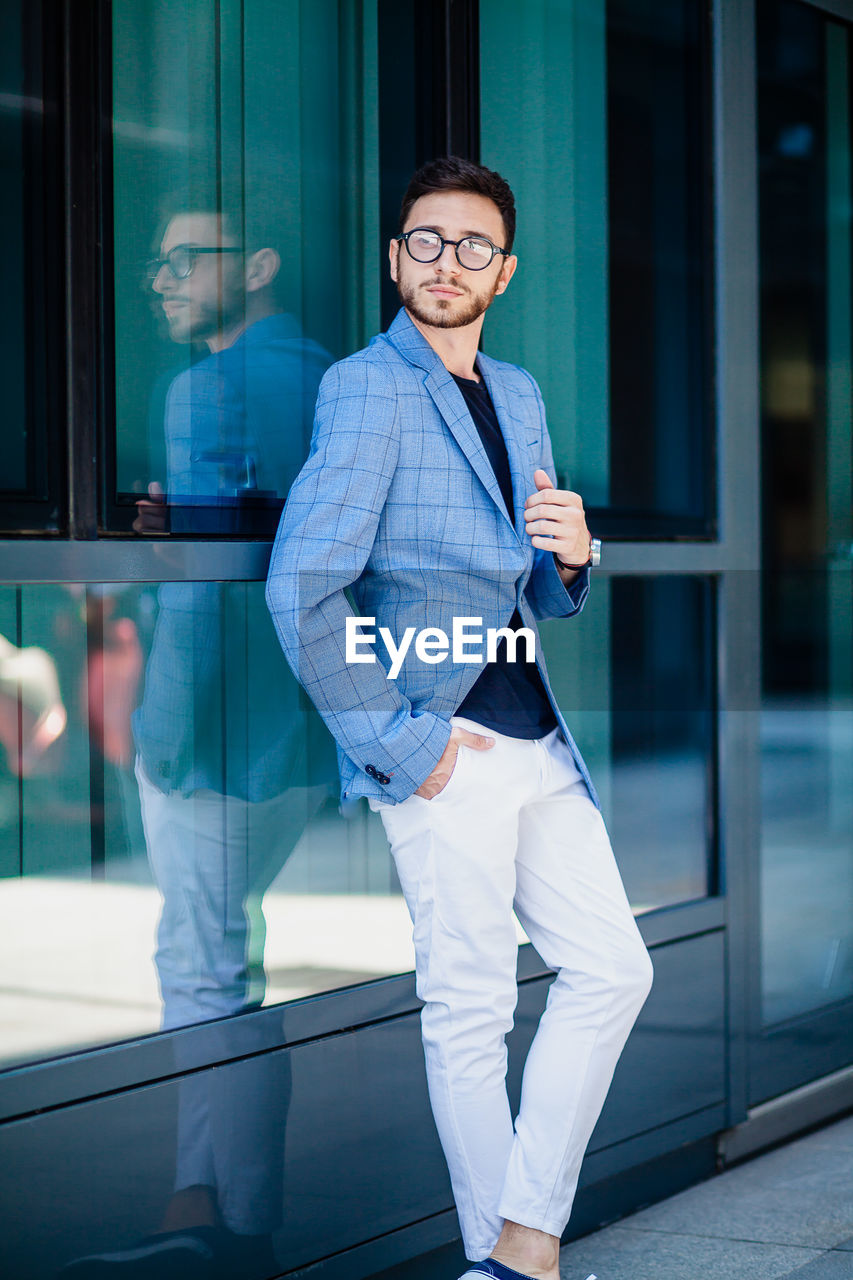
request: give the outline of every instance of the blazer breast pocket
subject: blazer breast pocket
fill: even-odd
[[[542,435],[540,426],[526,426],[525,433],[525,438],[528,452],[533,459],[538,461],[541,455],[542,445]]]

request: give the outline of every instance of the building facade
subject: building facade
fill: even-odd
[[[0,530],[0,1270],[12,1280],[43,1280],[83,1257],[128,1249],[156,1230],[212,1225],[233,1248],[234,1274],[260,1280],[302,1271],[364,1277],[447,1244],[457,1233],[448,1180],[426,1100],[408,919],[377,815],[339,805],[334,744],[282,659],[264,603],[264,576],[279,512],[309,446],[314,395],[324,370],[390,323],[398,304],[385,259],[406,180],[422,160],[452,151],[498,168],[517,194],[519,272],[486,319],[484,349],[530,369],[544,391],[560,484],[580,491],[605,552],[581,619],[542,626],[553,686],[598,786],[623,878],[656,968],[656,984],[625,1052],[585,1164],[572,1234],[712,1172],[721,1151],[732,1157],[853,1105],[853,312],[851,168],[852,0],[10,0],[3,6],[0,85],[7,296],[2,353],[6,404]],[[551,976],[520,933],[518,1013],[509,1051],[513,1090]]]

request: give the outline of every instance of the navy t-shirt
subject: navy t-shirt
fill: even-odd
[[[507,736],[524,739],[539,739],[556,727],[557,722],[535,662],[525,662],[526,646],[523,640],[517,646],[515,663],[508,662],[505,639],[501,638],[494,662],[487,664],[455,714],[466,717]],[[512,483],[507,450],[486,384],[452,375],[466,402],[501,491],[508,514],[514,524]],[[508,624],[509,629],[516,630],[524,625],[516,609]]]

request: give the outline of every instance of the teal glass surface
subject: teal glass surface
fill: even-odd
[[[592,773],[628,897],[636,914],[717,893],[714,738],[713,625],[714,606],[711,584],[701,577],[642,576],[594,580],[588,600],[579,619],[548,621],[540,625],[551,681],[561,709]]]
[[[271,535],[290,484],[307,452],[318,382],[331,361],[363,345],[378,326],[378,185],[375,5],[340,5],[329,0],[178,0],[118,0],[113,6],[113,196],[115,376],[115,444],[107,495],[109,527],[145,534]],[[165,266],[150,280],[144,264],[180,245],[228,249],[229,253],[198,255],[190,275],[179,280]]]
[[[812,9],[785,1],[758,5],[762,441],[763,445],[763,523],[761,769],[762,799],[761,891],[762,1021],[769,1027],[849,998],[853,992],[853,523],[853,444],[851,434],[851,70],[850,28]]]
[[[380,820],[363,805],[342,817],[335,744],[284,661],[265,603],[263,583],[169,582],[157,584],[34,585],[0,588],[0,971],[0,1043],[4,1065],[210,1020],[412,969],[411,927]],[[581,618],[543,624],[543,638],[558,699],[592,769],[626,887],[637,913],[702,896],[709,890],[711,777],[711,596],[704,579],[643,577],[597,581]]]
[[[0,963],[8,977],[0,1008],[5,1065],[202,1022],[411,969],[410,925],[379,820],[363,806],[345,819],[339,811],[335,744],[284,662],[266,609],[262,582],[140,582],[0,587]],[[110,529],[151,537],[267,534],[307,451],[316,386],[329,362],[362,346],[378,329],[379,277],[385,266],[378,226],[376,7],[303,0],[243,5],[224,0],[116,0],[112,7],[114,384],[115,437],[107,441],[105,521]],[[599,783],[618,856],[636,911],[688,900],[709,892],[711,596],[702,579],[597,580],[582,619],[544,628],[555,689]],[[558,448],[566,454],[570,419],[590,476],[608,473],[607,253],[595,213],[606,186],[605,26],[590,9],[579,30],[574,71],[580,138],[593,138],[597,162],[577,169],[587,218],[573,295],[575,377],[554,334],[568,322],[564,298],[547,283],[550,373],[537,368],[536,298],[549,276],[535,260],[521,277],[529,306],[506,355],[540,373]],[[179,244],[230,252],[198,254],[189,277],[144,267]],[[557,227],[574,234],[574,216],[545,186]],[[663,689],[677,689],[681,714],[663,714]],[[547,145],[558,145],[562,123],[553,119]],[[510,339],[495,306],[496,341]]]
[[[707,323],[703,259],[702,95],[703,29],[700,6],[680,0],[661,4],[540,0],[520,7],[505,0],[480,0],[482,160],[505,175],[516,195],[518,269],[505,295],[495,300],[485,323],[484,346],[488,353],[524,366],[534,374],[543,392],[559,484],[581,493],[593,532],[628,537],[708,532],[711,521],[708,390],[703,364]],[[716,889],[710,613],[709,587],[691,579],[641,579],[634,588],[627,579],[596,581],[579,623],[543,626],[552,683],[596,780],[632,903],[638,911],[703,897]]]
[[[4,587],[0,593],[0,962],[5,981],[0,999],[2,1059],[5,1064],[216,1018],[412,968],[410,925],[379,821],[365,809],[345,820],[339,812],[335,745],[285,663],[266,607],[263,583],[178,582],[161,584]]]
[[[497,299],[485,327],[485,347],[491,354],[523,365],[535,375],[544,393],[560,483],[581,493],[601,532],[622,537],[710,534],[712,527],[710,384],[706,366],[708,342],[707,238],[704,98],[705,18],[696,0],[608,0],[535,0],[520,6],[509,0],[480,0],[482,161],[504,174],[517,196],[519,268],[505,296]]]
[[[0,230],[4,246],[14,246],[4,268],[5,298],[0,330],[4,387],[6,391],[9,428],[4,432],[2,488],[17,491],[25,490],[27,483],[26,449],[27,389],[23,374],[26,367],[25,282],[25,131],[26,107],[24,93],[25,75],[21,8],[17,5],[4,5],[0,46],[0,90],[5,100],[0,119],[0,163],[6,196],[0,205]]]

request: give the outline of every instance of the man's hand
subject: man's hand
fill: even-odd
[[[536,469],[533,478],[538,491],[526,499],[525,506],[526,531],[535,547],[554,552],[564,563],[584,565],[590,557],[590,534],[586,524],[582,499],[577,493],[553,488],[547,473],[542,469]],[[562,569],[558,564],[558,569],[564,580],[576,577],[576,571]]]
[[[452,726],[451,735],[443,753],[432,772],[414,793],[428,800],[433,798],[441,792],[449,781],[454,769],[460,745],[465,745],[477,750],[489,750],[495,745],[495,739],[477,734],[458,726]]]
[[[155,481],[148,484],[149,499],[140,499],[136,502],[138,514],[132,525],[133,530],[138,533],[167,533],[168,511],[163,490],[159,483]]]

